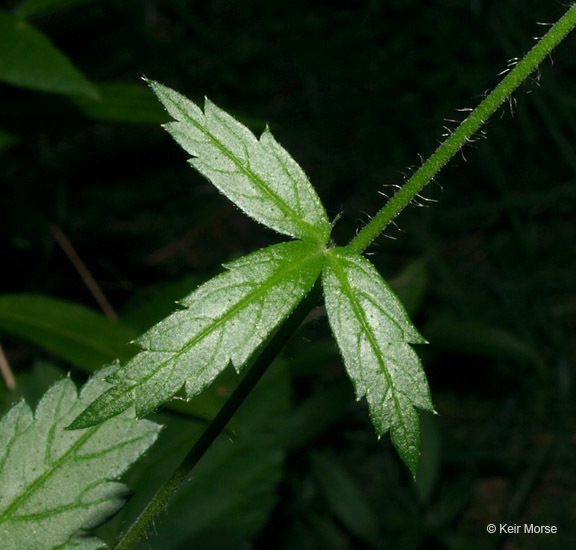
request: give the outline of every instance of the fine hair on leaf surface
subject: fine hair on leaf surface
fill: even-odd
[[[187,397],[191,398],[201,392],[231,362],[238,371],[273,330],[311,289],[322,268],[322,255],[318,245],[295,241],[272,246],[226,265],[227,271],[203,285],[179,303],[185,308],[177,311],[153,327],[135,341],[143,350],[122,367],[108,380],[115,384],[94,403],[72,424],[72,428],[89,426],[120,413],[134,404],[138,415],[144,415],[171,398],[184,386]]]
[[[34,413],[24,401],[20,401],[0,420],[0,533],[1,547],[5,550],[20,550],[24,548],[49,549],[60,547],[103,548],[102,542],[86,534],[86,530],[97,526],[120,509],[128,496],[127,488],[116,480],[156,439],[161,426],[146,420],[138,420],[129,412],[85,430],[72,431],[64,430],[67,424],[108,386],[101,378],[113,369],[107,367],[92,377],[78,396],[74,383],[68,377],[54,384],[43,397]]]
[[[322,244],[327,242],[331,230],[325,210],[304,172],[281,145],[277,142],[267,127],[258,140],[250,130],[209,100],[205,100],[204,112],[195,104],[180,94],[154,81],[148,82],[171,116],[177,120],[164,125],[166,129],[185,151],[194,156],[189,163],[248,215],[257,221],[283,234]]]
[[[324,289],[331,324],[359,398],[367,397],[372,418],[379,436],[391,430],[393,441],[402,459],[415,476],[419,454],[419,422],[414,407],[432,410],[428,387],[418,358],[409,344],[423,342],[397,298],[369,262],[357,254],[343,249],[326,249],[330,226],[323,206],[303,171],[266,129],[259,140],[246,127],[206,99],[204,110],[180,94],[154,81],[148,82],[175,121],[164,127],[193,158],[190,163],[248,215],[279,232],[303,239],[269,247],[226,265],[227,272],[209,281],[179,303],[186,308],[175,312],[136,340],[143,350],[107,379],[113,386],[71,423],[71,429],[88,427],[120,413],[134,404],[138,416],[147,414],[171,398],[184,386],[187,399],[199,394],[230,362],[239,371],[277,325],[284,320],[308,292],[323,271]]]
[[[152,547],[219,546],[226,513],[240,524],[251,514],[232,548],[267,546],[258,533],[267,520],[271,532],[280,514],[272,511],[286,452],[308,454],[313,483],[332,515],[305,509],[287,540],[299,540],[295,530],[322,532],[329,548],[358,543],[379,548],[397,535],[396,500],[375,477],[410,480],[393,475],[397,462],[418,479],[416,505],[422,524],[405,530],[410,545],[458,540],[439,531],[438,523],[455,523],[453,516],[427,507],[434,500],[446,501],[445,487],[438,487],[441,442],[426,429],[435,409],[419,352],[427,343],[408,317],[416,312],[426,283],[416,264],[442,260],[438,242],[418,216],[407,243],[399,243],[381,264],[396,273],[411,260],[417,268],[403,278],[420,280],[420,286],[403,305],[365,252],[407,206],[416,202],[424,189],[576,25],[576,4],[571,3],[566,12],[455,129],[447,129],[446,139],[407,179],[345,246],[335,245],[327,211],[304,171],[261,120],[259,136],[207,98],[199,105],[160,83],[146,80],[150,89],[114,82],[92,84],[27,18],[84,0],[27,0],[10,13],[0,10],[0,43],[9,55],[0,56],[0,80],[11,86],[58,94],[61,102],[99,124],[165,122],[164,129],[185,151],[189,165],[207,181],[193,192],[201,206],[171,203],[167,206],[194,218],[194,233],[220,222],[211,203],[228,199],[252,220],[235,226],[220,224],[222,251],[206,238],[211,255],[195,249],[187,269],[235,258],[247,239],[236,230],[261,224],[286,239],[225,264],[221,273],[193,290],[202,276],[178,288],[179,307],[168,308],[135,328],[145,333],[134,339],[134,326],[123,316],[126,326],[105,324],[87,312],[55,300],[12,294],[0,301],[0,328],[55,352],[75,366],[89,370],[118,359],[97,373],[78,395],[71,379],[43,383],[36,395],[45,395],[34,412],[24,401],[14,405],[0,422],[0,547],[5,548],[100,548],[114,540],[116,550],[133,550],[172,502],[174,508]],[[403,134],[429,140],[422,121],[396,129],[380,112],[355,101],[346,120],[331,116],[325,127],[346,147],[355,140],[360,154],[333,155],[326,165],[325,179],[336,173],[338,201],[350,201],[354,191],[370,187],[370,164],[378,184],[393,186],[392,165],[405,163]],[[303,377],[333,369],[335,348],[320,343],[330,354],[295,355],[294,371],[272,364],[321,299],[344,366],[318,393]],[[125,502],[127,490],[118,477],[154,442],[160,426],[139,418],[184,395],[191,411],[206,388],[223,399],[202,418],[207,427],[193,424],[198,419],[164,410],[157,415],[169,424],[159,454],[150,453],[133,471],[137,496],[116,519],[108,521]],[[468,349],[489,343],[494,358],[505,363],[513,354],[541,362],[520,339],[504,339],[499,331],[481,330],[483,321],[465,322],[435,311],[436,331]],[[364,399],[376,433],[363,440],[377,469],[363,470],[354,462],[362,448],[354,446],[336,459],[333,452],[304,448],[310,443],[335,446],[321,435],[354,409],[353,422],[358,421],[351,388],[358,402]],[[38,139],[41,172],[54,176],[81,147],[47,147]],[[148,190],[174,177],[162,166],[162,179],[145,180],[137,171],[126,204],[149,199]],[[20,131],[19,111],[0,133],[0,150],[41,131]],[[375,481],[373,494],[383,495],[377,514],[371,513],[373,502],[355,487],[363,477]],[[423,364],[434,366],[440,347],[429,319],[423,319],[423,332],[434,345]],[[237,79],[242,94],[253,96],[251,75],[226,72],[229,84]],[[104,198],[121,213],[124,191],[111,185]],[[549,133],[571,155],[563,121]],[[41,118],[50,103],[30,98],[30,113]],[[469,195],[462,185],[458,193],[473,203],[486,197],[476,186]],[[388,433],[396,452],[391,456],[374,440]],[[15,165],[12,183],[25,196],[21,166]],[[303,139],[316,138],[315,121],[305,119]],[[396,108],[413,106],[413,91],[406,88]],[[405,36],[399,32],[392,50],[409,52]],[[205,86],[176,74],[195,95]],[[348,81],[359,82],[369,71],[355,72],[346,70]],[[247,59],[253,46],[248,42],[233,53]],[[11,245],[27,250],[28,240],[16,234]],[[339,430],[337,443],[350,443],[350,429]],[[511,318],[518,316],[514,297],[506,296]],[[284,89],[276,89],[272,100],[291,98]],[[525,248],[541,264],[537,244]],[[370,34],[378,3],[370,3]],[[504,243],[489,250],[495,254],[512,249]],[[295,389],[295,411],[290,411],[290,385]],[[299,491],[297,503],[310,501],[307,491]],[[195,479],[172,500],[194,470]],[[152,155],[160,159],[162,150],[152,141]],[[313,537],[297,547],[318,547]],[[382,82],[373,81],[368,87],[380,93]],[[436,32],[428,18],[416,22]],[[349,124],[368,122],[354,134]],[[289,459],[286,487],[294,479]],[[471,230],[452,224],[458,236]],[[266,375],[283,376],[267,386]],[[448,91],[460,94],[455,78]],[[269,479],[258,489],[258,479],[263,473]],[[82,338],[92,329],[100,338]],[[326,155],[312,150],[308,160]],[[14,369],[19,382],[29,376]],[[438,301],[450,302],[450,289]],[[216,83],[205,87],[221,95]],[[239,498],[229,507],[228,493]],[[438,407],[446,410],[441,390]],[[74,127],[62,124],[62,136]],[[497,202],[485,202],[491,213]],[[261,110],[278,115],[273,106]],[[445,287],[459,286],[447,278]]]
[[[415,476],[418,464],[420,435],[418,418],[414,407],[433,411],[429,389],[420,361],[410,344],[421,344],[426,342],[416,330],[410,321],[404,307],[384,280],[368,260],[343,248],[333,248],[327,255],[327,260],[323,273],[323,285],[328,318],[350,376],[354,384],[358,398],[366,396],[372,420],[380,437],[390,429],[392,441],[399,454]]]

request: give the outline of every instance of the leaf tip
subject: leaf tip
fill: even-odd
[[[154,80],[150,79],[145,76],[142,76],[142,80],[151,88],[155,95],[159,98],[162,103],[164,103],[163,96],[167,95],[165,94],[166,87],[160,83]]]
[[[419,466],[420,452],[406,456],[401,456],[402,460],[409,470],[412,476],[413,480],[416,480]]]
[[[69,425],[64,427],[64,431],[71,431],[88,428],[94,425],[94,423],[90,423],[85,419],[83,414],[81,414],[72,421]]]
[[[115,416],[124,411],[122,411],[111,413],[102,413],[97,409],[96,411],[92,410],[92,406],[90,406],[77,416],[69,425],[64,428],[64,430],[69,431],[89,428],[98,425]]]
[[[273,137],[269,124],[266,121],[265,127],[260,136],[260,142],[264,141],[268,138]]]

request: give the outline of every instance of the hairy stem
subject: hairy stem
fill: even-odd
[[[359,253],[365,250],[395,216],[399,214],[417,194],[466,143],[498,108],[526,79],[544,59],[576,25],[576,4],[570,7],[566,13],[502,81],[461,124],[410,179],[348,245],[348,249]],[[131,550],[166,507],[169,501],[188,478],[192,470],[221,433],[272,362],[318,300],[321,292],[318,282],[306,299],[301,303],[266,346],[226,403],[170,478],[160,489],[117,544],[116,550]]]
[[[363,252],[384,229],[436,175],[442,168],[467,142],[498,108],[519,87],[544,59],[576,25],[576,4],[573,4],[564,15],[539,41],[501,82],[438,148],[432,155],[346,247],[350,250],[359,253]]]
[[[169,501],[186,481],[193,469],[216,439],[223,431],[236,412],[251,392],[264,373],[305,318],[318,301],[321,295],[321,285],[317,282],[313,289],[294,311],[268,343],[215,418],[214,418],[172,475],[161,487],[136,520],[124,534],[114,550],[128,550],[133,548],[159,515],[164,511]]]

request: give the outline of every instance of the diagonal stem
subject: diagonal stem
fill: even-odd
[[[576,3],[566,13],[454,132],[446,140],[404,186],[376,215],[348,245],[349,250],[359,253],[365,250],[395,216],[399,214],[415,196],[465,144],[498,108],[522,83],[576,25]],[[117,544],[116,550],[131,550],[166,507],[169,501],[187,479],[193,469],[223,430],[277,355],[319,299],[321,292],[318,282],[305,300],[300,304],[265,347],[229,399],[170,478],[160,489]]]
[[[166,483],[161,487],[136,520],[123,535],[114,550],[129,550],[133,548],[159,515],[164,511],[169,501],[186,481],[194,468],[226,426],[287,342],[318,301],[321,295],[321,288],[318,281],[310,293],[299,305],[271,339],[217,415],[211,422],[198,440]]]
[[[573,4],[564,15],[539,41],[501,82],[438,148],[432,155],[347,246],[349,250],[359,253],[363,252],[385,228],[436,175],[451,158],[456,154],[499,107],[527,78],[576,25],[576,4]]]

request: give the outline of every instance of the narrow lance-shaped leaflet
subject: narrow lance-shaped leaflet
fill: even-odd
[[[390,430],[392,441],[402,459],[415,476],[418,464],[420,432],[418,416],[414,407],[432,411],[433,407],[427,382],[419,358],[409,344],[426,343],[410,321],[401,303],[371,263],[360,255],[342,248],[334,248],[327,253],[323,276],[323,284],[328,318],[343,357],[346,368],[354,384],[358,398],[366,396],[372,420],[379,436]]]
[[[209,100],[205,100],[204,112],[195,104],[180,94],[154,81],[148,81],[151,87],[175,121],[163,126],[183,148],[194,157],[189,162],[227,197],[253,219],[281,233],[307,241],[325,244],[329,238],[330,226],[325,210],[303,170],[276,140],[267,127],[259,139],[247,128]]]
[[[321,271],[324,250],[316,244],[294,241],[272,246],[241,258],[225,266],[227,271],[204,284],[179,303],[186,308],[174,313],[156,325],[135,341],[143,350],[124,365],[108,380],[113,386],[85,410],[69,427],[73,429],[94,425],[121,412],[135,403],[137,416],[143,416],[171,398],[184,386],[188,399],[202,391],[230,362],[239,371],[258,347],[288,315],[313,286]]]

